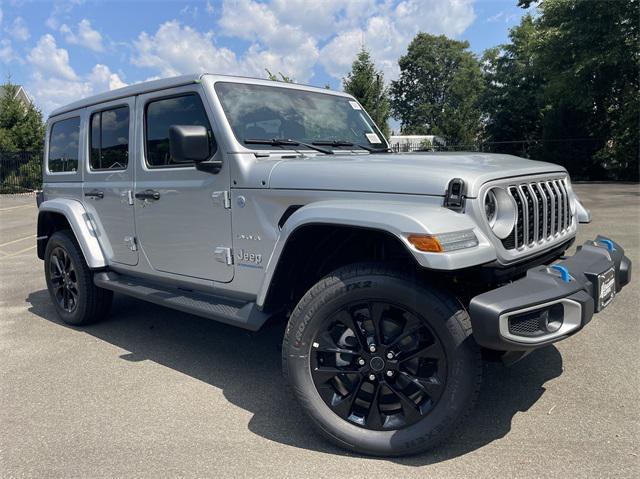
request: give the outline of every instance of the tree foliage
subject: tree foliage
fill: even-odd
[[[275,81],[279,81],[287,83],[295,83],[294,79],[280,72],[277,74],[272,73],[269,69],[265,68],[266,73],[267,71],[267,76],[269,80]]]
[[[616,179],[639,180],[640,135],[639,73],[640,69],[639,0],[545,0],[538,6],[539,16],[535,19],[525,15],[520,25],[512,29],[509,44],[484,53],[485,92],[482,105],[486,113],[486,138],[491,141],[539,139],[528,152],[531,157],[565,165],[576,178],[591,179]],[[527,6],[527,1],[519,1],[522,6]]]
[[[353,62],[350,73],[343,80],[343,87],[344,91],[354,96],[363,106],[386,137],[389,133],[388,122],[390,114],[390,107],[387,90],[384,83],[384,77],[381,71],[376,70],[375,65],[371,58],[370,53],[363,47]]]
[[[18,85],[12,84],[9,79],[4,86],[4,94],[0,99],[0,149],[7,152],[24,151],[41,151],[44,141],[44,125],[41,113],[37,108],[30,103],[26,105],[16,96],[19,89]]]
[[[481,105],[485,116],[484,135],[493,142],[497,142],[496,151],[510,151],[514,143],[522,141],[528,142],[539,139],[541,135],[544,104],[543,99],[543,82],[534,53],[535,27],[533,18],[529,14],[522,19],[521,24],[510,31],[511,43],[486,50],[482,58],[483,72],[486,84],[481,97]]]
[[[399,79],[391,83],[391,106],[395,117],[400,120],[403,133],[414,134],[433,134],[444,137],[449,143],[460,144],[470,144],[476,141],[480,132],[481,116],[479,105],[479,97],[483,84],[480,63],[470,50],[468,42],[455,41],[444,36],[436,36],[425,33],[419,33],[408,46],[407,54],[399,58],[400,73]]]

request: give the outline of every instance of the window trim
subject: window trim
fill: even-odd
[[[185,163],[181,163],[170,165],[150,165],[147,144],[147,136],[148,128],[147,114],[149,105],[155,102],[169,99],[190,96],[195,96],[199,99],[209,126],[215,147],[207,161],[214,157],[218,150],[218,144],[216,139],[208,112],[202,97],[199,92],[194,90],[150,98],[145,101],[143,112],[143,137],[144,163],[145,167],[150,170],[186,168],[195,169],[196,162]]]
[[[100,109],[92,110],[89,114],[87,125],[88,125],[88,131],[87,135],[88,139],[88,153],[87,157],[88,161],[88,171],[92,173],[100,173],[112,171],[126,171],[131,163],[130,159],[131,145],[130,139],[131,135],[131,121],[132,117],[130,104],[126,103],[122,103]],[[124,168],[114,168],[94,169],[91,163],[92,157],[92,120],[94,115],[98,114],[102,115],[103,112],[117,109],[124,107],[128,108],[129,119],[127,150],[127,166]],[[100,151],[102,151],[102,119],[100,115]]]
[[[76,175],[80,173],[81,167],[81,146],[82,124],[82,114],[79,112],[71,112],[77,114],[72,114],[69,116],[58,119],[52,122],[48,129],[48,138],[46,148],[46,166],[45,170],[48,175]],[[59,123],[77,118],[78,122],[78,146],[77,167],[75,171],[52,171],[50,168],[50,153],[54,127]]]

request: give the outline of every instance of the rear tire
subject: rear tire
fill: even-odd
[[[112,291],[99,288],[93,284],[93,273],[89,268],[85,261],[81,250],[71,230],[62,230],[54,233],[48,241],[44,258],[45,276],[49,294],[59,316],[65,323],[76,326],[86,325],[102,320],[108,315],[113,297]]]
[[[394,456],[414,454],[429,449],[449,436],[470,412],[480,389],[482,370],[480,350],[471,336],[470,318],[462,306],[447,293],[422,286],[393,270],[377,265],[353,265],[338,270],[321,280],[304,295],[291,315],[283,343],[283,367],[285,376],[304,410],[323,434],[336,444],[350,450],[371,455]]]

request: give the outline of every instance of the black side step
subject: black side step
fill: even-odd
[[[242,302],[203,293],[171,288],[113,272],[99,272],[94,274],[94,284],[99,287],[188,313],[211,319],[250,330],[255,332],[262,326],[269,316],[258,309],[254,302]]]

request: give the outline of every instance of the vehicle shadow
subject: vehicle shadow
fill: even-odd
[[[150,360],[190,376],[220,389],[230,402],[252,413],[249,430],[267,439],[296,447],[328,453],[354,456],[329,443],[313,431],[286,387],[281,372],[281,340],[284,330],[284,324],[268,324],[259,332],[253,333],[130,298],[116,295],[109,321],[82,328],[73,328],[61,322],[54,310],[46,290],[30,293],[26,301],[30,304],[29,311],[41,318],[63,327],[81,331],[128,351],[120,357],[124,360],[133,362]],[[476,408],[458,434],[437,448],[421,455],[391,460],[404,465],[422,466],[454,458],[480,448],[506,435],[510,431],[512,417],[517,413],[528,410],[545,392],[544,383],[562,374],[562,360],[557,348],[551,346],[534,352],[510,368],[494,363],[486,364],[484,384]]]

